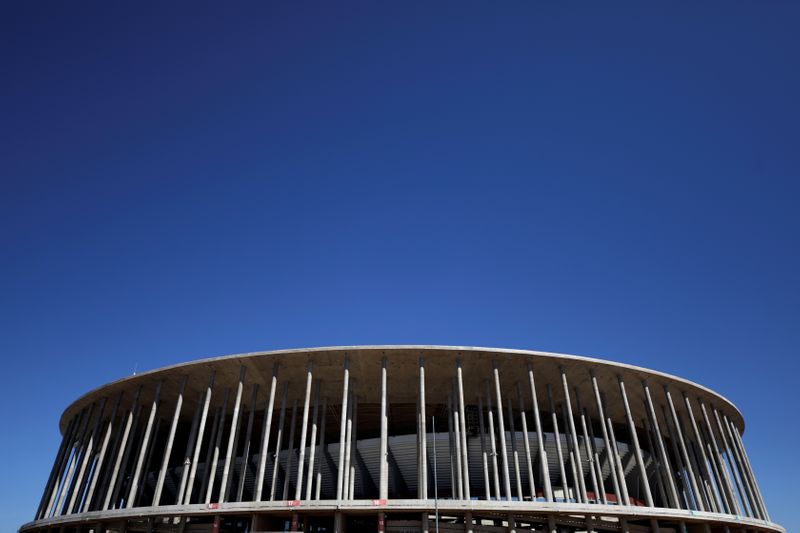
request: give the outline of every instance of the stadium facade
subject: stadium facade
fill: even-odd
[[[195,361],[131,376],[90,391],[65,409],[59,425],[63,438],[33,521],[21,527],[22,532],[251,532],[282,531],[503,532],[507,531],[713,533],[785,532],[770,517],[742,440],[745,420],[726,398],[688,380],[646,369],[592,358],[528,351],[464,347],[412,346],[367,346],[302,349],[243,354]]]

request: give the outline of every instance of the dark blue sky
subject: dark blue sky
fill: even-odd
[[[794,2],[575,4],[556,2],[351,4],[276,2],[231,5],[200,3],[17,2],[0,5],[0,240],[0,353],[5,364],[0,413],[4,425],[0,530],[11,531],[33,516],[59,441],[56,422],[65,405],[89,389],[133,372],[209,355],[277,348],[338,344],[427,343],[529,348],[599,356],[678,374],[715,389],[737,403],[748,423],[745,438],[771,514],[790,531],[800,530],[796,509],[798,417],[788,409],[797,404],[800,289],[798,174],[800,167],[800,6]]]

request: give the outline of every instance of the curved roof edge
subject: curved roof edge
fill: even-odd
[[[739,420],[742,434],[745,430],[744,416],[735,404],[720,393],[685,378],[641,366],[588,356],[531,350],[470,346],[399,344],[401,345],[355,345],[296,348],[238,353],[202,358],[153,369],[121,378],[96,387],[81,395],[69,404],[63,411],[59,421],[59,426],[62,430],[66,427],[65,417],[72,407],[86,398],[107,387],[169,370],[228,359],[255,357],[270,355],[304,354],[316,352],[374,350],[427,350],[493,352],[503,354],[530,355],[542,357],[568,359],[588,362],[601,365],[648,373],[663,378],[676,381],[701,390],[719,399],[733,409]]]

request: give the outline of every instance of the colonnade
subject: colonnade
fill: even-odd
[[[374,499],[382,525],[396,498],[430,501],[443,486],[449,487],[448,501],[504,501],[506,505],[571,504],[665,508],[740,516],[769,522],[769,517],[739,430],[729,415],[688,390],[671,389],[667,380],[644,376],[634,384],[631,372],[599,376],[606,369],[588,363],[581,369],[559,365],[556,378],[540,384],[537,357],[493,356],[485,366],[471,364],[469,382],[478,386],[465,388],[465,353],[448,358],[453,370],[446,389],[427,390],[426,357],[443,357],[420,352],[415,361],[405,357],[395,385],[390,370],[391,352],[352,376],[352,355],[342,356],[340,397],[325,382],[335,382],[330,365],[320,372],[312,355],[308,357],[303,380],[280,380],[281,363],[273,362],[271,374],[248,377],[248,365],[240,365],[237,380],[219,386],[218,366],[211,370],[195,397],[186,397],[188,382],[204,379],[192,370],[170,381],[170,398],[161,393],[166,380],[157,374],[111,396],[100,396],[70,417],[35,517],[39,521],[73,514],[134,508],[200,504],[222,506],[228,502],[284,502],[301,510],[305,502],[333,500],[340,502]],[[391,439],[403,437],[390,429],[392,401],[388,387],[416,388],[416,471],[411,475],[393,455]],[[359,410],[378,431],[378,454],[366,460],[360,453],[371,430],[359,428]],[[438,480],[441,465],[429,465],[437,438],[447,451],[446,484]],[[338,440],[326,443],[331,434],[338,417]],[[637,404],[632,401],[631,388],[641,386]],[[187,404],[195,406],[191,414],[184,411]],[[416,495],[404,489],[416,485]]]

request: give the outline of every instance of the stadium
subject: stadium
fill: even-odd
[[[742,439],[744,420],[737,408],[723,396],[685,379],[626,364],[562,354],[487,348],[424,346],[365,346],[282,350],[203,359],[130,376],[88,392],[66,408],[60,420],[62,439],[33,521],[22,526],[20,532],[187,532],[241,533],[280,531],[333,532],[601,532],[722,533],[785,532],[770,517]]]

